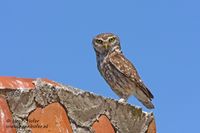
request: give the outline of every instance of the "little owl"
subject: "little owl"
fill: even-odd
[[[134,95],[143,105],[149,109],[154,109],[154,105],[150,102],[153,98],[152,94],[149,90],[144,84],[139,75],[136,69],[133,65],[123,54],[121,50],[120,42],[119,37],[111,33],[103,33],[98,35],[92,41],[94,49],[96,53],[97,66],[99,71],[103,77],[112,89],[120,98],[119,102],[126,102],[129,97],[129,96]]]

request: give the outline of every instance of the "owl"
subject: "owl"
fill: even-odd
[[[136,69],[132,63],[124,56],[121,50],[120,40],[118,36],[114,34],[110,33],[102,33],[93,38],[92,42],[94,50],[96,54],[97,66],[100,73],[105,80],[114,92],[120,97],[119,102],[126,102],[131,95],[135,96],[145,107],[149,109],[153,109],[155,107],[154,106],[151,101],[153,99],[153,95],[145,85],[141,79]]]

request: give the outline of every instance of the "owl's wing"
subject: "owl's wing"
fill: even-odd
[[[151,98],[149,99],[153,98],[153,96],[151,92],[149,90],[144,84],[141,79],[136,69],[133,65],[122,53],[117,53],[119,54],[116,54],[112,56],[110,56],[110,63],[121,73],[132,80],[134,82],[135,82],[138,87],[141,88],[141,89],[147,97]]]

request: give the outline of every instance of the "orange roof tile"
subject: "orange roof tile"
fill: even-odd
[[[66,113],[63,107],[58,103],[53,103],[43,108],[38,108],[33,112],[29,115],[28,120],[29,126],[31,129],[33,133],[40,133],[38,132],[47,133],[72,133],[72,130],[70,122]]]
[[[150,124],[148,128],[147,133],[156,133],[156,127],[155,120],[153,120]]]
[[[23,78],[11,77],[1,76],[0,79],[0,89],[34,89],[35,87],[32,82],[34,79],[28,78]]]
[[[12,116],[6,101],[3,97],[0,96],[0,133],[16,133],[16,129],[14,128],[13,127]]]
[[[36,79],[30,78],[22,78],[7,76],[0,76],[0,89],[33,89],[35,88],[35,84],[32,82]],[[42,78],[41,80],[46,82],[55,86],[60,86],[59,84],[53,81],[46,78]]]
[[[92,127],[95,131],[95,133],[115,133],[115,132],[108,118],[104,115],[100,116],[99,120],[95,122],[92,126]]]

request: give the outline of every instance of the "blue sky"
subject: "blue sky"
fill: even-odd
[[[57,1],[49,0],[21,0],[15,1],[8,0],[0,2],[0,46],[1,50],[0,55],[1,63],[0,67],[1,75],[7,76],[30,77],[34,78],[43,77],[77,87],[107,97],[118,99],[100,75],[96,68],[96,60],[91,41],[96,34],[104,32],[112,32],[118,35],[121,39],[122,49],[124,53],[135,65],[143,80],[155,96],[153,102],[157,108],[153,111],[155,115],[158,133],[187,133],[189,132],[194,133],[199,131],[200,108],[199,99],[200,88],[198,87],[200,71],[200,10],[199,6],[200,2],[196,0],[166,0],[161,2],[157,0],[149,1],[140,0],[140,1],[131,0],[123,1],[106,0],[96,1],[92,0],[76,1],[67,1],[61,0]],[[129,103],[141,106],[147,111],[134,97],[130,97]]]

